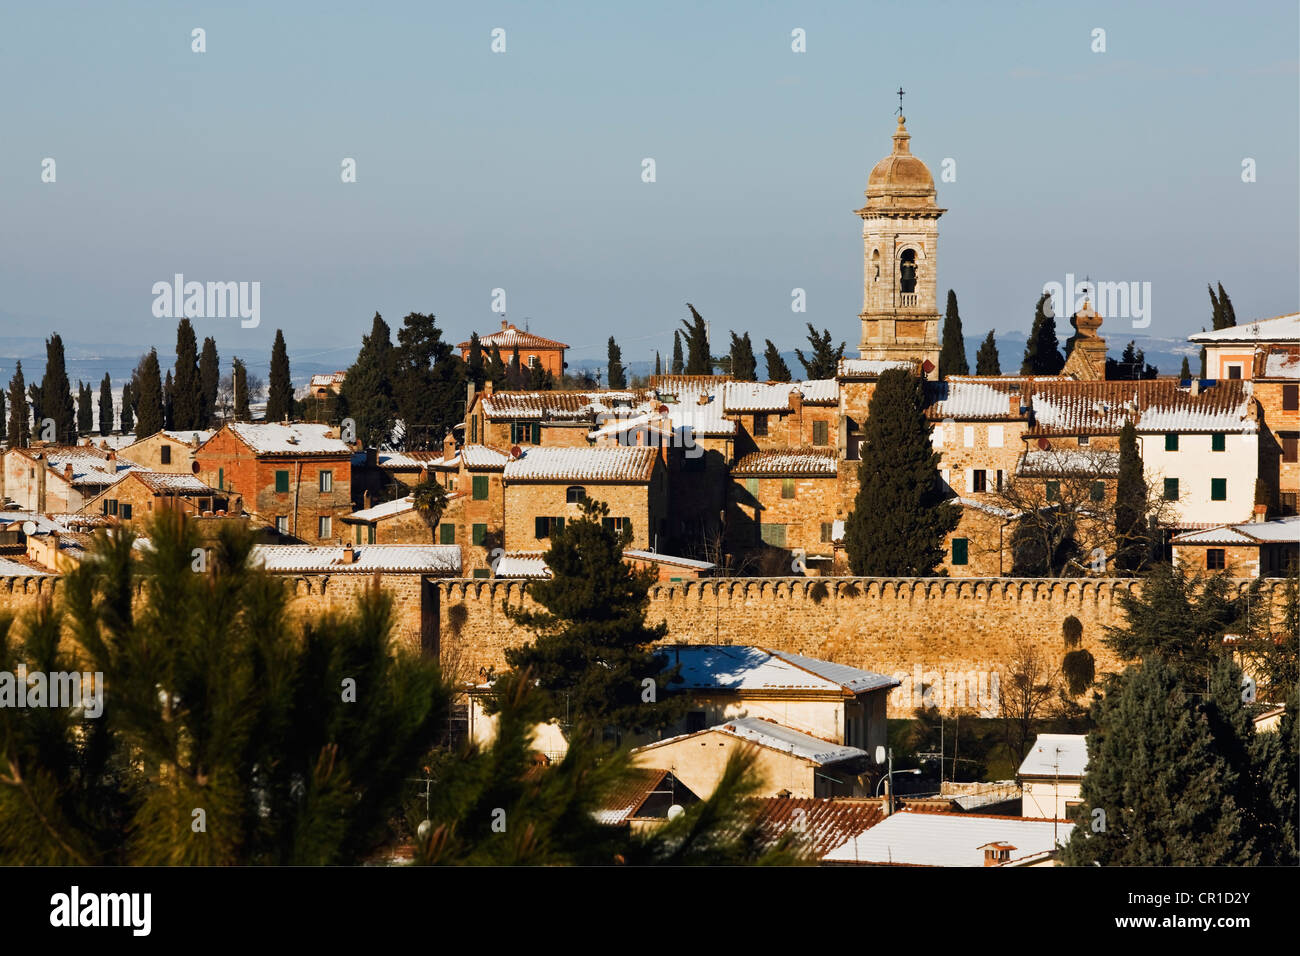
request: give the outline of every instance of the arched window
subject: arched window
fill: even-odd
[[[879,249],[873,249],[871,258],[872,268],[872,281],[874,282],[879,280],[880,276],[880,254]]]
[[[566,502],[569,504],[581,504],[586,498],[585,488],[581,486],[571,486],[566,489]]]
[[[917,273],[916,254],[915,250],[907,249],[902,254],[900,258],[900,293],[914,293],[916,289],[916,279]]]

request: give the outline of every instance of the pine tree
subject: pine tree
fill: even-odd
[[[1223,319],[1225,328],[1234,327],[1238,324],[1235,317],[1235,311],[1228,295],[1220,282],[1218,284],[1219,302],[1222,309]]]
[[[131,434],[135,426],[134,415],[134,402],[132,385],[129,380],[123,386],[121,400],[120,418],[119,423],[121,434],[126,435]]]
[[[27,388],[22,371],[21,361],[17,361],[15,372],[10,381],[8,396],[8,425],[6,431],[9,448],[24,448],[29,446],[31,434],[30,429],[29,408],[26,393]]]
[[[215,420],[218,391],[220,386],[220,363],[214,337],[205,337],[199,360],[198,373],[201,403],[199,428],[210,428]]]
[[[1121,430],[1119,440],[1119,467],[1114,508],[1116,528],[1116,552],[1114,556],[1114,569],[1118,574],[1134,573],[1142,569],[1149,559],[1151,547],[1147,525],[1147,491],[1135,428],[1132,421],[1127,420]]]
[[[945,536],[957,527],[960,509],[946,502],[938,470],[940,454],[931,443],[931,426],[924,414],[924,386],[922,380],[902,369],[890,369],[880,376],[870,401],[858,473],[860,485],[851,514],[845,522],[845,547],[853,574],[875,576],[923,576],[932,574],[943,558]]]
[[[504,387],[506,376],[506,368],[500,352],[499,346],[493,344],[487,371],[487,380],[495,383],[494,387],[498,389]]]
[[[378,447],[390,443],[396,422],[396,407],[393,391],[396,358],[391,341],[390,329],[379,314],[375,313],[369,335],[363,335],[362,345],[355,362],[349,367],[340,392],[338,407],[340,417],[353,419],[356,437],[365,447]]]
[[[268,422],[279,422],[289,419],[293,414],[293,389],[289,361],[284,337],[281,330],[277,329],[272,349],[268,381],[268,396],[264,419]]]
[[[654,372],[655,377],[661,376],[662,372],[662,365],[660,353],[656,350]]]
[[[811,323],[807,323],[808,338],[811,348],[811,358],[806,357],[801,350],[796,349],[796,355],[804,367],[806,379],[813,380],[834,378],[837,373],[839,361],[844,357],[845,343],[841,342],[837,349],[831,347],[831,333],[826,329],[819,335]]]
[[[136,403],[136,434],[138,438],[145,438],[163,429],[165,422],[164,392],[156,350],[152,349],[144,358],[137,370],[137,393],[133,388],[133,397]]]
[[[60,334],[54,333],[46,342],[47,362],[41,385],[40,417],[52,419],[54,423],[55,442],[74,445],[77,432],[77,421],[70,383],[66,371],[64,347]]]
[[[235,421],[244,422],[251,421],[251,413],[249,405],[249,393],[246,368],[242,359],[236,357],[233,361],[232,368],[233,413]]]
[[[691,375],[712,375],[713,369],[707,324],[692,304],[686,303],[693,319],[689,322],[683,320],[682,324],[684,329],[687,348],[687,357],[684,374]]]
[[[769,339],[765,339],[765,353],[764,357],[767,371],[767,380],[775,382],[787,382],[791,381],[792,376],[789,368],[776,345]]]
[[[78,380],[76,409],[77,419],[77,436],[86,436],[90,434],[94,425],[92,402],[92,393],[89,385]]]
[[[480,337],[476,331],[471,333],[467,359],[467,373],[468,381],[472,383],[476,390],[481,389],[486,381],[487,367],[485,362]]]
[[[106,372],[101,382],[98,403],[98,413],[99,431],[102,437],[111,435],[114,425],[114,414],[112,390],[110,375]]]
[[[941,352],[939,359],[939,374],[942,379],[952,375],[969,375],[969,367],[966,354],[964,338],[955,291],[950,289],[948,293]]]
[[[645,619],[653,573],[635,570],[622,559],[632,533],[628,525],[616,533],[606,505],[591,498],[583,502],[581,516],[553,531],[545,560],[553,577],[529,583],[529,595],[542,611],[509,611],[512,620],[537,634],[534,642],[505,651],[506,660],[515,673],[527,672],[547,696],[546,713],[555,720],[612,729],[622,734],[668,728],[684,714],[687,702],[683,695],[669,695],[669,680],[677,676],[665,655],[651,647],[667,635],[665,624],[648,625]],[[652,701],[645,701],[645,680],[656,682]]]
[[[446,435],[463,416],[463,400],[465,394],[466,366],[449,343],[445,342],[433,314],[411,313],[404,318],[394,355],[394,382],[393,393],[397,414],[404,426],[403,446],[408,450],[425,450],[440,447]]]
[[[552,374],[539,362],[534,365],[528,367],[527,384],[528,389],[536,391],[550,390],[554,388],[554,380]]]
[[[610,336],[608,340],[608,356],[607,387],[611,389],[623,389],[627,387],[627,382],[625,370],[621,360],[621,351],[615,341],[614,337]]]
[[[1001,375],[999,356],[994,336],[994,331],[990,330],[986,338],[977,351],[976,360],[976,374],[982,376],[996,376]]]
[[[188,430],[203,427],[201,423],[202,407],[202,388],[198,365],[199,356],[196,336],[189,318],[180,318],[177,329],[175,370],[171,377],[169,428]]]
[[[1218,330],[1224,327],[1223,310],[1219,300],[1212,285],[1207,284],[1209,294],[1212,306],[1212,329]]]
[[[4,392],[0,389],[0,442],[6,441],[7,437],[6,397]]]
[[[1233,742],[1216,738],[1207,714],[1184,689],[1174,668],[1158,655],[1116,677],[1093,712],[1097,727],[1087,737],[1088,765],[1082,783],[1082,806],[1062,859],[1069,865],[1198,866],[1251,865],[1259,862],[1259,854],[1238,800],[1245,782],[1223,754],[1224,745]]]
[[[520,352],[517,347],[512,350],[510,362],[506,367],[505,376],[505,385],[508,390],[521,390],[524,386],[524,374],[522,369]]]
[[[671,367],[671,375],[680,375],[684,374],[684,366],[683,352],[680,332],[674,330],[674,342]]]
[[[1179,375],[1180,381],[1189,381],[1191,378],[1191,372],[1188,359],[1185,355],[1182,359]]]
[[[163,389],[164,411],[163,417],[165,429],[171,430],[176,428],[175,419],[176,389],[172,373],[169,369],[165,378]]]
[[[757,361],[753,351],[751,338],[747,332],[743,336],[738,336],[732,330],[729,361],[730,371],[733,380],[740,381],[757,381]]]
[[[1064,365],[1065,360],[1060,351],[1054,314],[1050,304],[1051,295],[1045,292],[1039,298],[1035,311],[1035,316],[1026,345],[1021,368],[1021,375],[1037,375],[1050,376],[1059,374]]]

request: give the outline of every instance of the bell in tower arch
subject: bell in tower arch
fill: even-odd
[[[917,266],[916,261],[916,254],[914,250],[908,249],[903,252],[900,259],[900,293],[914,293],[916,289]]]

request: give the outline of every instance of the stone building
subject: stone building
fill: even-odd
[[[1264,480],[1264,502],[1271,512],[1285,516],[1297,514],[1297,500],[1300,496],[1300,346],[1271,346],[1256,353],[1252,379],[1253,393],[1260,407],[1260,431],[1259,435],[1260,475]]]
[[[835,379],[816,381],[762,383],[746,382],[729,382],[722,389],[724,414],[738,425],[735,454],[739,459],[753,452],[807,446],[834,449],[837,439],[837,414],[839,397]]]
[[[430,543],[433,535],[428,524],[415,508],[413,496],[407,496],[355,511],[340,518],[342,523],[350,529],[343,532],[343,538],[353,537],[355,545],[394,544],[409,545]],[[453,540],[435,542],[442,544],[453,544],[458,543]],[[450,497],[460,497],[457,492]]]
[[[1211,379],[1250,379],[1255,367],[1255,356],[1262,350],[1267,350],[1273,346],[1300,346],[1300,312],[1226,328],[1193,334],[1188,338],[1192,343],[1203,346],[1206,353],[1206,376]]]
[[[569,447],[584,447],[588,446],[587,433],[609,418],[628,416],[651,397],[646,389],[611,391],[497,391],[490,381],[470,398],[462,441],[469,444],[492,444],[508,447],[516,445],[535,445]]]
[[[754,452],[740,459],[732,468],[732,488],[728,519],[728,542],[734,550],[742,552],[769,549],[778,552],[792,574],[805,573],[795,568],[806,567],[813,573],[829,573],[833,556],[833,522],[843,517],[839,490],[837,453],[833,447],[804,447]]]
[[[7,500],[17,509],[43,513],[74,513],[82,510],[87,502],[115,483],[129,470],[138,470],[139,466],[118,457],[114,451],[107,451],[88,446],[49,446],[6,449],[0,459],[0,503]]]
[[[90,500],[79,510],[83,513],[113,518],[122,523],[146,522],[163,509],[179,510],[191,517],[223,515],[233,510],[236,515],[240,512],[238,499],[232,505],[229,495],[210,487],[193,474],[176,474],[140,471],[129,471],[118,481]]]
[[[1257,509],[1254,521],[1184,532],[1173,537],[1171,543],[1174,563],[1196,571],[1225,572],[1234,577],[1293,577],[1300,569],[1300,516],[1294,515],[1267,521],[1262,504]]]
[[[489,577],[494,552],[505,548],[505,506],[504,471],[511,458],[509,452],[489,445],[467,444],[458,449],[448,447],[444,459],[429,462],[430,472],[449,492],[449,501],[437,530],[437,541],[442,544],[457,544],[461,546],[465,572],[472,577]]]
[[[173,474],[194,475],[194,453],[199,446],[213,436],[214,432],[210,430],[195,430],[191,431],[163,430],[125,446],[118,451],[120,458],[157,472]]]
[[[566,344],[521,330],[503,318],[500,330],[481,337],[480,342],[485,361],[489,358],[494,347],[498,349],[504,363],[508,366],[517,350],[521,368],[530,369],[540,366],[558,380],[564,373],[566,365],[564,358]],[[466,340],[458,345],[462,359],[468,361],[471,342]]]

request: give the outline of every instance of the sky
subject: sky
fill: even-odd
[[[709,320],[718,353],[732,329],[794,348],[809,321],[857,349],[862,293],[861,203],[869,169],[889,151],[901,84],[912,151],[930,165],[939,191],[939,295],[956,290],[967,335],[1027,329],[1042,285],[1074,276],[1151,284],[1150,336],[1180,338],[1209,324],[1208,282],[1224,283],[1240,321],[1297,311],[1300,251],[1300,16],[1297,3],[654,3],[61,3],[54,0],[0,10],[0,337],[62,334],[66,340],[172,351],[176,319],[154,316],[154,284],[182,273],[188,281],[260,282],[260,325],[246,329],[234,318],[196,319],[198,336],[214,335],[222,352],[264,361],[278,327],[294,354],[346,368],[377,310],[395,328],[409,311],[434,312],[451,342],[500,326],[493,290],[505,290],[505,318],[571,345],[570,361],[601,358],[612,334],[632,362],[667,351],[689,301]],[[1102,325],[1113,349],[1136,334],[1126,319]],[[791,311],[793,289],[805,289],[807,312]],[[356,160],[356,182],[342,182],[342,162]],[[205,53],[192,51],[194,28],[205,30]],[[46,158],[55,160],[55,182],[41,181]],[[793,30],[804,30],[806,52],[793,51]],[[644,159],[654,159],[655,182],[643,182]],[[951,159],[956,181],[941,181],[943,161]],[[504,31],[505,52],[491,49],[496,28]]]

